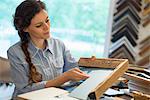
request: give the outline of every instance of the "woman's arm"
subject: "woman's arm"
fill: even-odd
[[[67,48],[63,42],[61,42],[63,50],[63,55],[64,63],[63,72],[65,72],[73,68],[74,68],[78,67],[78,63],[74,57],[72,57],[72,56],[69,49]]]
[[[88,75],[83,72],[78,68],[73,68],[65,72],[61,75],[52,80],[47,81],[46,85],[44,86],[46,87],[59,86],[63,84],[68,81],[73,80],[71,81],[76,81],[83,80],[89,77]]]

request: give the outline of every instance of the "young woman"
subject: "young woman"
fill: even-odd
[[[14,25],[20,37],[20,41],[14,45],[9,48],[8,53],[8,57],[10,61],[11,67],[12,79],[13,79],[16,86],[15,90],[14,95],[15,96],[19,94],[31,91],[48,87],[57,86],[59,86],[68,81],[72,80],[76,81],[85,79],[89,77],[89,76],[81,71],[78,67],[77,63],[74,58],[73,59],[69,51],[62,42],[57,39],[52,38],[50,34],[50,22],[47,11],[46,10],[45,5],[43,2],[35,0],[24,0],[16,9],[16,11],[14,17]]]

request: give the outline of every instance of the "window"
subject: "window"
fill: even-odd
[[[70,50],[73,56],[78,59],[80,57],[89,57],[93,55],[97,57],[103,57],[106,28],[107,30],[106,25],[108,16],[109,8],[109,4],[110,0],[43,0],[46,4],[50,19],[51,23],[51,32],[52,36],[58,38],[64,42],[65,44]],[[17,34],[17,32],[13,26],[13,19],[12,15],[14,14],[16,6],[23,0],[1,0],[0,3],[1,4],[0,9],[1,13],[0,14],[0,48],[1,46],[0,52],[0,56],[7,57],[7,52],[6,52],[9,47],[19,40],[19,38]]]

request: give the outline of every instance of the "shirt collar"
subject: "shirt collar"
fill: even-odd
[[[28,49],[32,58],[37,54],[40,49],[41,48],[36,47],[32,41],[30,39],[28,47],[30,49]],[[46,47],[44,51],[49,51],[53,54],[52,42],[51,39],[47,39],[46,42],[47,43]]]

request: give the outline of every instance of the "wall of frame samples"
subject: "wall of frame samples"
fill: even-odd
[[[106,38],[111,38],[106,40],[106,46],[105,50],[108,52],[104,55],[111,58],[128,58],[130,64],[137,65],[139,65],[139,67],[150,68],[150,0],[112,0],[111,2],[110,9],[110,13],[108,24],[108,34]]]

